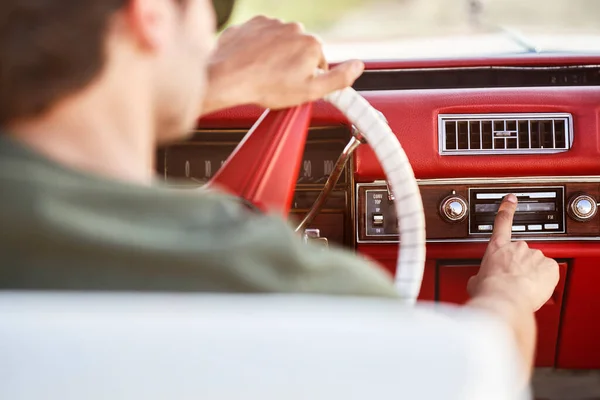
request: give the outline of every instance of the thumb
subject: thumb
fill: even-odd
[[[309,85],[310,101],[314,101],[320,99],[333,92],[351,86],[355,81],[364,71],[364,65],[363,61],[353,60],[341,64],[326,72],[317,75],[310,81]]]
[[[467,284],[467,293],[470,295],[468,296],[474,297],[476,292],[476,288],[478,283],[478,276],[476,275],[471,277],[470,277]]]

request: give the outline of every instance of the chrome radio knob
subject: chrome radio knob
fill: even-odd
[[[596,215],[598,208],[596,200],[592,196],[581,194],[583,195],[578,195],[571,199],[569,203],[568,210],[569,215],[576,221],[585,222],[590,220]]]
[[[454,223],[463,221],[466,217],[468,213],[468,207],[467,203],[464,198],[458,195],[454,194],[447,197],[441,202],[440,209],[440,214],[447,222]]]

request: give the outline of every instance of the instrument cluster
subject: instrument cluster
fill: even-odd
[[[211,179],[235,150],[246,134],[247,130],[225,129],[227,130],[197,130],[189,140],[159,149],[157,156],[157,173],[162,179],[175,188],[182,187],[201,187]],[[338,158],[342,153],[350,137],[350,132],[345,126],[334,127],[310,128],[296,184],[296,190],[291,207],[290,223],[296,224],[303,219],[317,199],[334,168]],[[307,228],[316,229],[329,240],[340,245],[353,246],[353,217],[351,213],[353,193],[353,177],[350,171],[351,167],[347,165],[321,212]]]
[[[203,185],[209,181],[226,161],[246,134],[246,130],[225,130],[219,131],[208,130],[204,131],[197,131],[190,140],[172,145],[159,151],[158,162],[158,172],[166,181],[179,185]],[[298,185],[323,185],[333,170],[337,159],[342,152],[347,142],[347,130],[334,128],[324,129],[315,128],[310,131],[297,181]],[[339,184],[346,184],[348,178],[346,173],[340,177]]]

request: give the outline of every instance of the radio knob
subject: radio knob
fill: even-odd
[[[579,195],[571,199],[568,210],[569,215],[576,221],[585,222],[590,220],[596,215],[598,207],[595,199],[588,195]]]
[[[451,195],[443,200],[440,206],[440,212],[442,217],[448,222],[454,223],[463,221],[466,217],[468,212],[468,206],[465,200],[461,196],[457,195]]]

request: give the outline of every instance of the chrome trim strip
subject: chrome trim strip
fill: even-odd
[[[425,179],[418,179],[417,182],[421,185],[425,186],[436,185],[461,184],[467,185],[484,184],[540,184],[549,183],[556,184],[557,182],[576,183],[600,183],[600,175],[592,175],[588,176],[558,176],[536,177],[504,177],[500,178],[492,177],[470,178],[447,178]],[[386,181],[378,180],[373,182],[361,184],[362,185],[381,185]]]
[[[359,228],[360,218],[359,218],[361,210],[359,208],[359,188],[363,186],[372,186],[381,185],[380,181],[376,181],[371,183],[355,183],[353,194],[353,211],[354,215],[353,220],[353,224],[355,245],[364,242],[360,240]],[[385,180],[382,182],[386,182]],[[366,226],[365,229],[366,232]]]
[[[364,72],[371,74],[395,72],[415,72],[430,71],[434,72],[439,71],[445,71],[468,70],[472,71],[479,70],[525,70],[529,71],[534,70],[545,71],[581,69],[589,69],[600,68],[600,64],[593,64],[589,65],[569,65],[547,66],[467,66],[445,67],[419,68],[400,68],[382,69],[372,70],[368,69]]]
[[[438,114],[438,154],[443,156],[480,155],[517,155],[532,154],[554,154],[568,151],[572,148],[574,137],[574,127],[572,113],[482,113],[475,113],[471,114]],[[555,124],[556,120],[565,120],[565,148],[553,148],[549,149],[539,148],[531,148],[531,120],[552,120],[553,124],[553,132],[555,132]],[[471,139],[470,130],[471,121],[475,122],[492,121],[492,149],[480,149],[470,150]],[[504,129],[503,134],[509,133],[506,124],[507,120],[512,120],[517,121],[516,134],[517,148],[507,150],[506,145],[507,136],[503,136],[505,145],[502,149],[495,148],[494,126],[493,121],[504,121]],[[452,121],[456,122],[456,150],[447,150],[445,121]],[[527,148],[520,148],[518,134],[519,130],[518,125],[518,121],[528,121],[529,139],[529,143]],[[458,122],[468,122],[467,149],[458,149]],[[483,146],[482,139],[480,141],[481,148]],[[480,129],[480,138],[482,135],[482,129]],[[555,139],[553,135],[553,144]]]
[[[554,242],[558,243],[565,242],[596,242],[600,241],[600,237],[561,237],[563,238],[551,237],[538,238],[534,237],[523,237],[519,236],[512,238],[512,241],[520,241],[524,240],[528,242]],[[480,242],[484,243],[489,242],[489,237],[487,238],[479,238],[457,239],[427,239],[426,243],[438,244],[463,243],[476,243]],[[399,241],[386,240],[376,241],[362,241],[358,240],[357,244],[371,244],[375,245],[380,244],[398,244]]]

